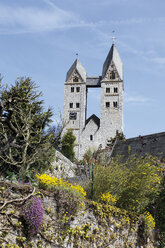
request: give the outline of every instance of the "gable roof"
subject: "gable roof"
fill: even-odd
[[[93,120],[98,127],[100,127],[100,119],[94,114],[90,116],[86,121],[85,125],[86,125],[91,121],[89,120]]]
[[[86,81],[86,72],[84,68],[81,64],[79,60],[77,59],[76,59],[68,71],[66,77],[66,82],[67,82],[71,75],[76,69],[77,71],[81,77],[84,82]]]
[[[113,60],[114,65],[115,63],[116,68],[121,80],[123,80],[123,67],[121,59],[117,50],[114,44],[112,44],[111,48],[104,63],[103,68],[102,75],[102,79],[104,78],[111,63]]]

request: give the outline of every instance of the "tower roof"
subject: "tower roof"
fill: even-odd
[[[115,46],[115,44],[112,44],[111,48],[104,63],[103,68],[102,75],[102,79],[104,78],[111,63],[112,61],[115,65],[121,80],[123,80],[123,67],[121,59],[117,50]]]
[[[67,82],[73,72],[76,70],[79,74],[84,82],[86,81],[86,71],[78,59],[76,59],[68,71],[66,76],[66,80]]]

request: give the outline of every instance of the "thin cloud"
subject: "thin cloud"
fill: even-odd
[[[128,19],[114,20],[110,21],[111,24],[116,25],[128,25],[137,24],[141,24],[145,22],[149,22],[152,21],[148,18],[131,18],[133,19]]]
[[[125,92],[124,102],[131,103],[135,104],[148,103],[152,101],[152,99],[142,96],[134,95],[135,96],[130,96],[126,93]]]
[[[130,0],[101,0],[103,1],[98,0],[98,1],[93,2],[98,5],[109,5],[120,4],[128,2]]]
[[[154,18],[148,18],[144,17],[146,18],[135,18],[123,19],[113,20],[109,21],[110,24],[121,25],[128,25],[137,24],[152,23],[159,23],[163,24],[165,23],[165,19],[164,17]]]
[[[34,7],[36,8],[28,7],[16,7],[12,8],[11,6],[8,6],[0,4],[0,33],[3,34],[10,34],[29,33],[49,31],[57,29],[80,27],[91,26],[95,24],[91,23],[87,23],[81,20],[75,15],[72,13],[59,8],[53,3],[52,2],[48,0],[43,1],[47,4],[47,8],[42,9],[40,8]]]
[[[156,63],[161,65],[165,65],[165,57],[156,57],[154,58],[153,58],[150,60]]]

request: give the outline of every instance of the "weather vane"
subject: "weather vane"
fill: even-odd
[[[76,57],[78,58],[78,53],[76,53]]]
[[[114,45],[115,43],[116,38],[114,34],[115,34],[115,30],[114,31],[113,29],[112,34],[113,32],[112,41]]]

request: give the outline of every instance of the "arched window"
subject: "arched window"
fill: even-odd
[[[113,107],[116,108],[118,107],[118,102],[113,102]]]
[[[106,93],[110,93],[110,88],[108,87],[106,87]]]
[[[72,108],[73,108],[73,103],[69,103],[69,107]]]
[[[118,93],[118,88],[116,87],[114,87],[114,93]]]
[[[110,102],[106,102],[105,104],[108,109],[110,106]]]
[[[110,79],[115,79],[115,73],[116,72],[112,71],[110,73]]]
[[[74,87],[71,87],[71,92],[74,92]]]
[[[73,82],[78,82],[79,80],[77,76],[76,75],[73,79]]]
[[[76,103],[76,108],[80,108],[80,103]]]

